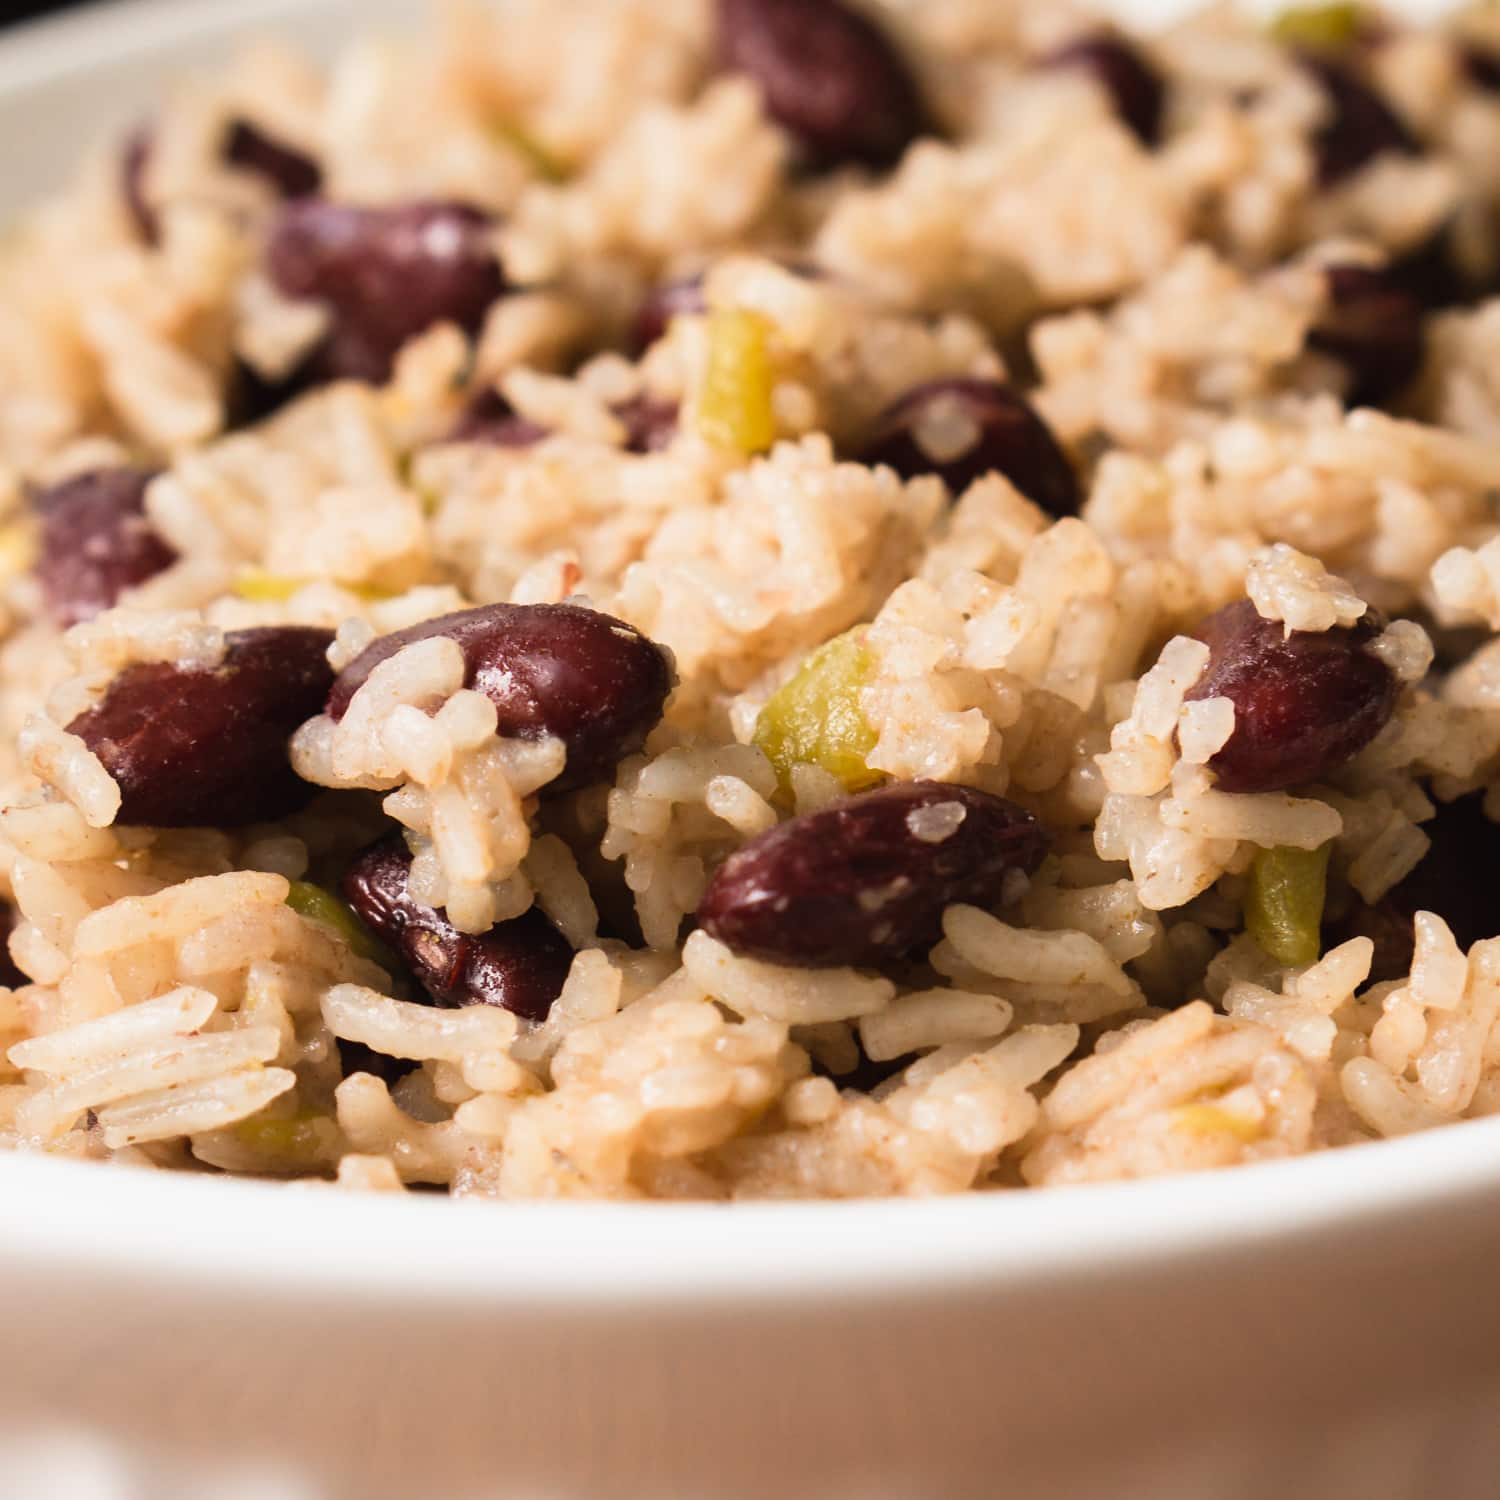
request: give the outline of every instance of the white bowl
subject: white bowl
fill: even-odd
[[[1493,1291],[1500,1251],[1500,1119],[1285,1164],[1142,1184],[925,1202],[747,1206],[475,1205],[149,1174],[0,1154],[0,1495],[18,1500],[309,1500],[322,1496],[652,1500],[1049,1496],[1147,1500],[1431,1500],[1494,1500],[1500,1468],[1500,1305]],[[141,114],[164,73],[214,56],[244,27],[273,20],[314,46],[412,5],[326,0],[129,0],[0,39],[0,136],[8,145],[0,212],[45,192],[96,133]]]

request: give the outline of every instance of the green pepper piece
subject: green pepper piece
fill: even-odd
[[[1274,39],[1286,45],[1310,50],[1335,51],[1344,48],[1357,37],[1363,15],[1363,6],[1343,0],[1328,4],[1292,7],[1280,13],[1272,24],[1271,32]]]
[[[756,721],[753,743],[764,752],[776,770],[783,791],[790,791],[790,771],[797,764],[813,764],[833,774],[850,793],[881,782],[884,774],[867,766],[866,757],[879,738],[863,714],[859,692],[871,676],[873,665],[863,628],[842,634],[810,654],[796,673],[769,698]]]
[[[356,954],[392,972],[397,970],[398,964],[390,950],[366,928],[348,905],[323,887],[307,881],[294,880],[289,883],[289,890],[285,904],[302,917],[317,922],[330,929]]]
[[[769,348],[770,323],[759,314],[740,308],[712,312],[708,325],[708,359],[697,417],[699,433],[713,445],[751,455],[768,450],[776,437],[772,405],[773,371]]]
[[[1285,967],[1302,966],[1316,961],[1321,951],[1320,930],[1326,892],[1326,875],[1331,845],[1325,844],[1312,852],[1284,846],[1260,851],[1254,861],[1244,903],[1246,929],[1262,950]]]

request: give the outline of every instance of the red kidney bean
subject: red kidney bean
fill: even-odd
[[[9,948],[9,939],[19,920],[19,914],[10,902],[0,902],[0,985],[13,989],[28,985],[33,982],[19,967],[11,956]]]
[[[1398,394],[1415,377],[1424,355],[1424,308],[1390,270],[1354,265],[1332,265],[1323,270],[1329,296],[1329,307],[1307,335],[1307,347],[1337,358],[1348,368],[1351,377],[1347,404],[1377,406]]]
[[[816,1058],[812,1059],[811,1071],[813,1075],[828,1078],[840,1091],[847,1090],[868,1094],[915,1062],[919,1054],[910,1053],[895,1059],[877,1062],[869,1058],[856,1038],[859,1060],[853,1069],[843,1073],[833,1073]]]
[[[943,909],[955,902],[994,904],[1012,871],[1033,872],[1049,844],[1040,823],[1017,804],[973,788],[925,781],[895,783],[844,799],[822,810],[792,819],[751,840],[726,860],[713,877],[697,911],[702,928],[737,954],[798,967],[877,964],[902,957],[938,939]]]
[[[158,217],[145,192],[145,176],[152,149],[152,131],[150,125],[142,123],[133,128],[125,140],[120,161],[120,185],[129,218],[139,237],[147,246],[154,247],[159,243],[160,229]]]
[[[640,454],[662,451],[670,446],[679,429],[679,408],[676,402],[665,401],[646,395],[640,395],[613,408],[614,413],[622,422],[626,430],[625,451]]]
[[[496,389],[488,388],[472,398],[447,436],[445,441],[474,443],[503,447],[526,447],[534,445],[549,435],[548,429],[517,414],[508,401]]]
[[[414,1060],[394,1057],[377,1051],[363,1044],[343,1038],[335,1038],[342,1077],[348,1077],[356,1073],[368,1073],[381,1080],[390,1088],[420,1065]]]
[[[308,197],[284,204],[269,240],[266,262],[273,281],[287,297],[323,301],[332,312],[333,326],[317,354],[317,372],[322,379],[347,378],[377,382],[388,378],[397,351],[410,339],[438,322],[451,321],[470,334],[476,333],[488,308],[504,291],[504,277],[489,241],[489,220],[475,208],[451,202],[421,202],[373,209]]]
[[[412,858],[401,836],[396,834],[357,855],[341,881],[341,895],[361,920],[400,955],[428,995],[440,1006],[497,1005],[535,1022],[545,1019],[567,976],[574,952],[558,930],[536,907],[479,935],[460,933],[448,920],[444,911],[419,904],[409,895],[408,882]]]
[[[64,629],[114,606],[123,592],[158,574],[176,560],[176,553],[154,532],[144,513],[144,495],[156,471],[130,468],[91,470],[37,493],[33,502],[40,516],[40,550],[35,570],[52,619]]]
[[[1416,245],[1391,261],[1386,269],[1392,279],[1428,312],[1456,306],[1471,305],[1494,294],[1497,282],[1495,265],[1476,265],[1461,249],[1455,222],[1447,221]]]
[[[231,123],[224,147],[224,158],[232,164],[257,173],[269,181],[285,199],[295,199],[310,196],[320,191],[323,175],[318,163],[301,151],[276,139],[248,120],[236,119]]]
[[[1055,517],[1075,514],[1081,502],[1076,474],[1049,428],[1026,401],[1010,387],[998,382],[973,378],[945,378],[914,387],[882,414],[860,458],[865,464],[885,464],[907,479],[928,474],[939,475],[956,498],[979,476],[998,471],[1022,493]],[[925,424],[945,418],[944,406],[973,430],[969,445],[955,455],[931,456],[921,444]]]
[[[1107,32],[1081,38],[1044,58],[1044,67],[1071,68],[1090,72],[1109,94],[1116,114],[1147,148],[1152,148],[1159,143],[1164,102],[1164,86],[1161,76],[1144,58],[1138,50],[1116,35]]]
[[[1318,181],[1324,187],[1333,187],[1382,153],[1418,154],[1421,149],[1409,130],[1391,108],[1344,64],[1325,56],[1308,54],[1300,60],[1320,84],[1328,100],[1329,116],[1314,136]]]
[[[273,415],[284,406],[305,393],[318,379],[310,362],[301,363],[281,378],[270,379],[262,375],[246,362],[236,357],[232,362],[225,398],[227,429],[234,430],[257,424]]]
[[[1371,938],[1373,949],[1368,983],[1376,983],[1404,977],[1409,974],[1414,950],[1411,913],[1402,913],[1389,896],[1372,906],[1355,897],[1353,905],[1336,918],[1325,919],[1321,931],[1321,945],[1324,952],[1356,937]]]
[[[373,669],[408,644],[442,635],[457,641],[465,657],[467,686],[485,694],[497,706],[499,735],[525,739],[559,736],[567,747],[566,769],[547,791],[568,789],[607,777],[622,758],[639,748],[660,718],[674,679],[667,653],[633,627],[601,612],[570,604],[495,604],[439,617],[376,640],[340,673],[328,698],[327,713],[337,721]]]
[[[1286,636],[1281,622],[1264,619],[1249,600],[1240,600],[1209,616],[1195,634],[1210,647],[1210,660],[1202,676],[1186,695],[1191,701],[1226,696],[1235,706],[1235,724],[1230,739],[1209,762],[1221,790],[1238,793],[1280,790],[1318,780],[1341,767],[1369,743],[1391,718],[1401,687],[1390,668],[1366,648],[1384,628],[1384,619],[1373,609],[1353,625],[1320,632],[1293,631]]]
[[[319,790],[297,778],[290,765],[287,741],[303,721],[317,714],[334,678],[325,656],[333,635],[322,629],[286,626],[229,632],[225,660],[213,669],[144,662],[128,667],[112,681],[102,701],[67,725],[99,757],[119,785],[122,798],[118,823],[160,827],[238,826],[285,817],[305,805]]]
[[[839,0],[718,0],[719,53],[726,69],[745,73],[760,86],[768,115],[795,138],[811,165],[830,166],[853,162],[879,167],[892,165],[912,142],[930,128],[927,112],[912,74],[890,39],[871,21]]]
[[[223,160],[263,176],[284,198],[299,198],[319,192],[323,175],[317,163],[300,151],[277,140],[246,119],[235,119],[230,123],[222,149]],[[147,121],[136,126],[126,138],[121,157],[121,188],[130,218],[143,242],[155,248],[160,238],[159,217],[145,193],[145,176],[154,146],[154,127]]]
[[[1461,71],[1473,85],[1487,92],[1500,92],[1500,54],[1471,41],[1459,42],[1457,49]]]
[[[680,316],[702,315],[708,310],[704,292],[704,274],[700,273],[657,285],[648,292],[641,303],[632,326],[630,344],[638,355],[663,337],[673,318]]]
[[[1432,845],[1414,870],[1373,907],[1357,899],[1350,910],[1325,928],[1325,946],[1332,946],[1356,936],[1368,936],[1375,942],[1369,982],[1404,978],[1410,971],[1414,948],[1413,918],[1418,911],[1430,911],[1444,919],[1462,950],[1500,933],[1500,915],[1490,882],[1500,863],[1500,827],[1483,814],[1484,794],[1478,791],[1447,804],[1438,803],[1433,818],[1422,825]]]

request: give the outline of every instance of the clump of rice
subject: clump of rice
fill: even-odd
[[[520,0],[503,10],[453,6],[420,45],[359,39],[324,74],[271,47],[157,101],[146,183],[162,232],[152,251],[127,220],[115,151],[102,152],[0,248],[0,891],[18,914],[9,949],[26,982],[0,990],[0,1143],[22,1150],[393,1189],[420,1182],[475,1196],[741,1199],[939,1193],[1102,1180],[1276,1158],[1404,1133],[1500,1110],[1500,937],[1461,947],[1441,912],[1417,912],[1408,973],[1374,978],[1378,946],[1356,933],[1287,968],[1245,934],[1248,876],[1261,850],[1331,848],[1330,922],[1382,904],[1425,855],[1435,804],[1478,791],[1500,816],[1500,479],[1496,304],[1431,318],[1422,376],[1392,412],[1345,408],[1351,372],[1307,343],[1331,309],[1329,265],[1386,266],[1447,224],[1470,261],[1494,260],[1496,111],[1426,32],[1393,29],[1378,53],[1379,86],[1425,141],[1422,157],[1387,156],[1325,192],[1314,159],[1325,102],[1296,61],[1220,11],[1181,22],[1146,47],[1170,85],[1167,138],[1144,148],[1085,72],[1034,65],[1088,24],[1045,3],[890,5],[948,137],[916,143],[890,173],[805,174],[750,82],[715,75],[708,0]],[[554,798],[560,742],[502,740],[452,641],[414,642],[376,668],[339,721],[316,716],[292,740],[294,767],[326,794],[283,823],[237,830],[118,827],[119,787],[67,725],[134,662],[213,666],[231,629],[296,622],[331,628],[337,669],[381,635],[478,603],[571,600],[616,613],[673,652],[680,681],[663,722],[607,783]],[[791,968],[737,956],[692,922],[708,880],[734,849],[844,791],[826,768],[798,765],[783,786],[755,738],[759,711],[817,647],[857,625],[869,667],[857,694],[878,776],[939,779],[1014,798],[1048,825],[1051,853],[989,908],[951,905],[933,942],[887,972]],[[344,382],[308,391],[259,424],[228,430],[231,368],[284,379],[328,331],[327,310],[280,296],[262,263],[275,195],[220,150],[234,119],[319,157],[331,197],[361,203],[458,198],[493,212],[509,289],[473,337],[441,324],[408,342],[384,386]],[[1219,791],[1209,766],[1236,728],[1229,699],[1188,700],[1210,653],[1192,634],[1204,615],[1242,596],[1287,630],[1330,631],[1377,609],[1397,615],[1370,645],[1402,684],[1393,722],[1327,784],[1253,796]],[[325,881],[394,821],[413,850],[412,893],[472,933],[539,906],[577,950],[562,992],[539,1024],[487,1007],[441,1010],[287,903],[291,880]],[[856,461],[880,412],[923,381],[1017,379],[1079,469],[1082,515],[1052,518],[997,472],[962,492]],[[41,524],[27,492],[95,467],[141,459],[157,467],[145,512],[178,560],[95,619],[60,634],[32,572]],[[700,274],[708,313],[752,312],[766,333],[772,442],[754,455],[717,448],[699,429],[713,318],[684,314],[646,351],[620,352],[646,290]],[[546,434],[510,449],[450,437],[469,399],[491,390]],[[632,452],[628,413],[637,401],[679,414],[662,447]],[[957,418],[925,436],[954,449],[973,426]],[[393,1065],[344,1073],[366,1047]]]

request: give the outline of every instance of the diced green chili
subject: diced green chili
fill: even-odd
[[[1276,40],[1289,46],[1322,51],[1340,50],[1354,40],[1359,31],[1363,10],[1361,5],[1341,0],[1334,3],[1292,7],[1280,13],[1272,23],[1271,32]]]
[[[772,405],[773,371],[769,348],[770,324],[761,315],[741,308],[712,312],[708,325],[708,360],[697,415],[698,431],[709,443],[749,455],[767,451],[776,437]]]
[[[566,181],[569,175],[567,168],[555,155],[523,127],[510,120],[501,119],[493,122],[493,133],[515,149],[545,182],[556,184]]]
[[[251,602],[285,602],[305,587],[320,581],[314,577],[276,574],[252,567],[237,575],[230,587],[237,596]],[[374,585],[341,583],[337,585],[357,596],[373,602],[393,597],[392,591]]]
[[[867,766],[866,758],[878,738],[862,711],[860,695],[873,670],[863,627],[838,637],[812,653],[797,672],[770,697],[758,717],[753,740],[773,764],[784,791],[789,789],[791,769],[798,764],[813,764],[833,774],[850,793],[881,782],[884,774]]]
[[[1255,858],[1244,903],[1246,930],[1268,955],[1284,966],[1302,966],[1316,961],[1321,951],[1320,930],[1326,891],[1326,874],[1331,844],[1312,851],[1281,847],[1260,851]]]
[[[393,972],[397,967],[397,962],[389,949],[366,928],[348,905],[323,887],[307,881],[293,880],[285,902],[297,914],[330,928],[359,956]]]

